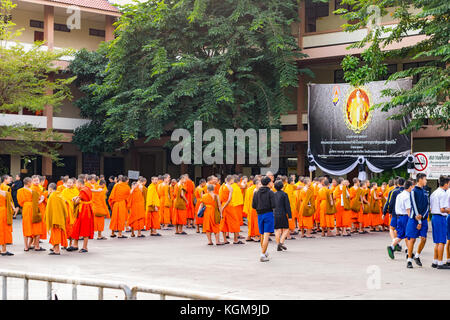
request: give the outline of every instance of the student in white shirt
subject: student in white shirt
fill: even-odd
[[[430,205],[432,217],[432,229],[433,241],[435,244],[434,253],[434,257],[432,265],[433,268],[442,269],[450,269],[450,266],[444,265],[443,261],[444,249],[445,245],[447,242],[447,216],[450,211],[447,190],[448,190],[449,180],[447,177],[441,176],[439,179],[439,188],[433,192],[430,198]]]
[[[410,194],[413,187],[413,181],[407,180],[404,185],[404,190],[397,196],[395,204],[395,211],[397,215],[397,225],[396,229],[397,233],[397,237],[393,239],[392,244],[387,247],[388,254],[391,259],[395,258],[394,254],[396,245],[406,238],[406,228],[411,208]]]

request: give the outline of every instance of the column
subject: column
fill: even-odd
[[[300,75],[299,76],[297,92],[297,130],[299,131],[303,131],[302,114],[306,111],[304,105],[306,93],[304,82],[304,76]]]
[[[114,39],[114,29],[113,25],[114,21],[114,18],[115,17],[106,15],[105,18],[105,41],[110,41]]]
[[[44,40],[50,52],[54,49],[54,7],[45,5],[44,8]],[[42,174],[46,176],[52,176],[52,162],[51,158],[47,157],[42,157]],[[53,106],[49,105],[45,105],[43,113],[47,118],[47,129],[53,129]],[[55,76],[54,74],[49,74],[49,80],[53,81]],[[47,94],[51,94],[53,93],[51,89],[47,90]]]

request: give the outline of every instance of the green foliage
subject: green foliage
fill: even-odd
[[[383,171],[377,178],[373,179],[371,179],[371,182],[376,182],[380,186],[383,182],[387,182],[396,178],[397,177],[402,177],[408,180],[410,176],[407,171],[406,165],[402,167],[397,169],[392,169]]]
[[[15,6],[10,0],[1,0],[0,7],[0,61],[0,113],[14,113],[23,108],[36,112],[43,111],[46,105],[52,105],[56,110],[63,100],[71,98],[71,94],[69,86],[73,81],[74,77],[68,78],[51,80],[48,76],[59,72],[53,62],[66,55],[70,54],[70,51],[50,52],[42,49],[42,43],[36,43],[31,49],[27,50],[19,43],[14,43],[14,39],[20,34],[22,30],[15,30],[15,24],[7,18]],[[47,143],[61,140],[62,136],[50,130],[42,131],[29,125],[13,125],[9,126],[0,126],[0,138],[14,138],[16,143],[4,145],[7,150],[1,150],[6,153],[21,154],[33,153],[48,156],[57,161],[56,145]]]
[[[73,143],[77,145],[83,153],[96,153],[112,151],[114,147],[107,143],[104,138],[102,122],[106,117],[107,110],[105,102],[110,96],[108,90],[99,90],[95,95],[94,93],[103,83],[106,72],[108,61],[106,57],[107,48],[107,44],[102,44],[98,50],[92,52],[85,49],[80,50],[75,54],[75,58],[70,65],[68,72],[76,76],[76,85],[84,95],[74,103],[80,108],[80,115],[91,120],[91,122],[82,126],[77,128],[74,132]]]
[[[411,90],[384,90],[382,94],[392,97],[391,101],[374,106],[386,111],[401,106],[398,113],[391,118],[400,119],[407,115],[413,114],[413,119],[402,133],[407,133],[421,128],[425,119],[429,119],[441,129],[448,130],[450,123],[450,105],[449,96],[450,80],[448,67],[450,56],[450,2],[437,0],[344,0],[343,3],[353,6],[350,11],[343,9],[338,10],[348,20],[358,21],[357,23],[344,25],[345,30],[350,32],[358,30],[363,27],[369,26],[369,32],[364,39],[351,45],[350,48],[361,48],[366,47],[360,58],[353,56],[348,56],[343,60],[342,65],[345,72],[345,80],[356,86],[370,81],[383,79],[387,74],[386,61],[405,59],[415,61],[430,60],[429,64],[394,73],[390,76],[389,81],[407,77],[418,77],[418,81]],[[392,50],[386,50],[386,46],[401,42],[405,36],[413,32],[417,32],[425,38],[416,44],[404,46],[400,49]],[[395,25],[386,25],[374,26],[374,10],[379,10],[381,16],[389,15],[388,6],[393,12],[391,17],[399,22]]]
[[[104,71],[105,75],[101,82],[91,86],[93,90],[88,99],[104,100],[99,104],[93,103],[102,112],[106,111],[104,119],[98,123],[106,144],[126,148],[139,138],[157,139],[173,128],[185,128],[192,131],[194,121],[202,119],[204,129],[215,127],[221,130],[229,128],[274,128],[280,126],[280,115],[292,108],[292,102],[285,94],[286,88],[298,86],[298,73],[310,71],[297,68],[297,60],[304,57],[291,33],[291,25],[298,17],[298,0],[200,0],[166,1],[160,0],[124,6],[122,16],[116,25],[116,38],[108,45],[106,56],[110,62]],[[97,136],[98,132],[90,128],[91,132]]]

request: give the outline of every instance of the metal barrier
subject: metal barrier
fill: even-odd
[[[127,286],[123,284],[114,282],[108,282],[84,279],[69,278],[58,276],[52,276],[40,274],[9,271],[0,271],[0,275],[2,278],[2,299],[7,301],[7,278],[15,278],[24,279],[24,300],[29,300],[29,281],[31,280],[47,282],[47,299],[52,300],[52,283],[72,284],[72,300],[77,300],[78,286],[98,287],[98,299],[103,301],[103,292],[105,288],[110,289],[122,290],[125,295],[125,300],[131,300],[131,289]]]
[[[181,290],[167,289],[155,287],[135,286],[130,289],[130,287],[124,284],[116,282],[108,282],[86,279],[68,278],[60,276],[52,276],[40,274],[20,272],[0,270],[0,277],[2,277],[2,299],[7,301],[7,278],[15,278],[24,279],[24,300],[29,300],[29,282],[30,280],[47,282],[47,299],[52,300],[52,283],[72,284],[72,300],[77,300],[78,286],[98,287],[98,299],[103,300],[104,289],[111,289],[122,290],[125,296],[125,300],[136,300],[139,292],[159,295],[161,300],[165,300],[167,296],[189,299],[196,300],[226,300],[237,299],[225,296],[217,295],[210,295],[203,293]]]
[[[196,300],[231,300],[236,298],[231,298],[226,296],[216,295],[211,295],[189,291],[179,290],[175,290],[160,288],[153,288],[141,286],[136,286],[131,289],[132,293],[132,299],[136,301],[138,292],[145,293],[156,294],[160,295],[160,300],[166,300],[166,296],[169,296],[182,298]]]

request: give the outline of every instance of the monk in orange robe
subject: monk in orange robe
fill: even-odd
[[[188,200],[186,197],[186,189],[185,185],[186,181],[186,176],[182,175],[179,181],[176,185],[174,191],[174,198],[173,221],[172,221],[175,226],[175,234],[186,235],[187,233],[183,231],[183,227],[187,222],[187,216]]]
[[[360,211],[360,216],[359,220],[363,221],[363,233],[367,233],[367,231],[365,231],[365,228],[370,227],[371,223],[370,210],[370,181],[366,180],[364,181],[363,181],[361,189],[363,190],[362,201],[363,199],[362,211]]]
[[[287,239],[289,240],[296,239],[293,236],[298,234],[295,229],[295,218],[297,215],[297,209],[296,205],[297,201],[294,193],[296,188],[295,185],[295,181],[292,177],[286,178],[288,177],[283,177],[282,181],[284,182],[283,190],[288,196],[290,204],[291,210],[291,218],[288,218],[289,228],[290,232],[288,234]]]
[[[111,236],[112,238],[116,237],[115,232],[118,232],[118,238],[128,238],[121,233],[125,230],[126,221],[128,216],[128,212],[127,201],[129,197],[131,189],[128,184],[128,177],[122,175],[121,181],[114,185],[108,200],[112,211],[111,219],[109,227],[111,231]]]
[[[244,209],[243,209],[247,216],[248,224],[248,235],[245,241],[251,241],[260,242],[260,236],[258,222],[257,213],[255,209],[253,209],[252,205],[254,193],[258,190],[261,185],[259,178],[254,178],[250,187],[246,191],[244,203]]]
[[[195,186],[194,182],[190,179],[188,174],[185,174],[185,186],[184,184],[186,191],[185,196],[187,200],[186,206],[187,224],[187,228],[194,228],[194,222],[196,213],[194,211],[194,207],[193,200],[194,196]]]
[[[73,239],[71,237],[73,226],[75,222],[75,208],[73,200],[79,195],[79,191],[75,184],[76,184],[75,179],[68,179],[66,183],[66,188],[63,189],[61,193],[62,198],[65,200],[66,205],[68,214],[68,218],[66,220],[66,234],[69,241],[69,246],[72,246]]]
[[[57,184],[57,190],[58,192],[62,192],[66,187],[67,189],[67,183],[70,178],[68,177],[70,176],[64,176],[60,178],[62,179],[57,182],[60,184]]]
[[[195,216],[196,232],[200,234],[200,228],[203,224],[203,217],[198,217],[198,214],[203,195],[203,194],[207,194],[204,192],[204,188],[207,184],[205,179],[201,179],[199,182],[199,186],[197,186],[194,192],[195,203],[195,207],[194,210]],[[211,184],[213,187],[213,192],[215,186]]]
[[[105,240],[108,239],[101,234],[104,230],[105,221],[105,217],[109,219],[110,215],[107,205],[106,200],[106,192],[107,194],[106,181],[104,180],[100,180],[97,187],[95,186],[91,189],[92,195],[92,204],[94,219],[94,231],[97,232],[97,240]]]
[[[130,212],[128,223],[131,228],[131,237],[135,237],[135,229],[138,233],[137,237],[142,238],[146,236],[143,235],[141,230],[145,227],[145,203],[142,191],[142,185],[137,182],[133,182],[129,198],[127,202],[128,207]]]
[[[202,194],[201,203],[199,206],[199,210],[205,207],[203,218],[203,228],[208,240],[208,245],[213,245],[211,234],[215,234],[216,245],[224,245],[220,240],[220,227],[219,229],[220,221],[220,217],[216,217],[216,210],[218,210],[221,215],[219,198],[214,192],[214,185],[207,185],[207,193],[203,195]]]
[[[92,190],[85,186],[85,181],[82,179],[77,179],[77,187],[80,191],[79,196],[75,199],[75,203],[77,206],[76,215],[76,219],[73,228],[71,237],[74,239],[74,243],[75,247],[71,247],[67,248],[67,251],[74,251],[78,250],[78,241],[80,237],[83,237],[83,248],[78,252],[83,253],[88,253],[88,240],[93,239],[94,235],[94,218],[92,206]]]
[[[313,217],[315,212],[314,189],[310,178],[305,178],[303,183],[306,185],[300,190],[300,197],[299,206],[300,218],[301,236],[304,238],[315,238],[311,234],[312,228],[313,230],[314,224]],[[306,229],[306,235],[304,234]]]
[[[227,176],[225,180],[226,182],[221,188],[219,192],[219,198],[221,203],[222,209],[222,218],[220,226],[220,231],[223,233],[224,243],[227,244],[229,243],[227,239],[227,233],[234,233],[234,244],[244,244],[239,240],[240,224],[240,219],[238,214],[235,209],[236,205],[239,205],[241,193],[239,187],[233,187],[234,181],[234,176]],[[233,198],[233,193],[235,193],[235,198]],[[233,208],[233,202],[235,206]]]
[[[48,255],[60,255],[61,246],[64,247],[68,247],[66,232],[66,220],[68,217],[67,207],[66,206],[65,201],[62,197],[60,192],[56,191],[56,183],[50,183],[48,187],[49,195],[45,214],[45,218],[47,229],[50,233],[50,238],[49,242],[53,247]]]
[[[160,212],[161,203],[158,194],[157,190],[158,186],[158,178],[153,176],[147,192],[146,207],[147,205],[146,212],[146,217],[145,222],[146,230],[150,230],[150,236],[162,236],[156,231],[161,229],[160,223],[161,217],[159,212]]]
[[[38,195],[33,199],[37,199],[37,203],[39,212],[39,216],[33,216],[33,239],[35,251],[45,251],[45,249],[40,247],[39,243],[41,239],[46,241],[47,237],[47,233],[45,221],[46,197],[47,193],[43,186],[40,182],[43,182],[42,178],[36,175],[32,177],[32,183],[31,190]]]
[[[0,234],[1,256],[11,256],[15,255],[7,250],[7,244],[12,244],[12,228],[14,212],[14,205],[9,186],[6,185],[6,183],[10,183],[11,177],[6,175],[2,177],[2,184],[0,188]]]
[[[370,231],[380,232],[382,231],[382,227],[383,221],[381,218],[381,199],[380,192],[378,186],[376,182],[373,182],[371,186],[370,193],[370,202],[369,206],[370,210],[370,215],[369,213],[371,224],[370,222],[370,227],[371,227]]]
[[[240,183],[238,184],[241,190],[243,198],[245,199],[246,190],[250,187],[249,183],[248,178],[247,176],[243,176],[241,179]],[[242,218],[241,225],[247,225],[243,222],[243,218],[247,218],[247,214],[243,209],[243,205],[242,207]]]
[[[352,232],[357,232],[358,229],[359,233],[364,233],[363,228],[363,221],[359,221],[360,217],[360,213],[363,210],[362,205],[363,201],[362,199],[363,195],[363,191],[360,186],[360,180],[354,177],[353,182],[353,186],[349,189],[350,197],[350,205],[352,213]]]
[[[344,178],[339,178],[338,181],[339,185],[334,189],[333,196],[335,201],[336,207],[336,215],[335,213],[336,223],[337,235],[351,236],[347,229],[351,227],[351,221],[350,198],[350,194],[347,189],[349,184],[347,180],[342,179]]]

